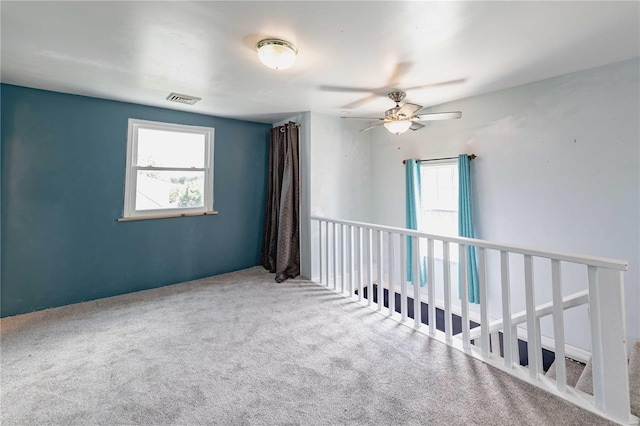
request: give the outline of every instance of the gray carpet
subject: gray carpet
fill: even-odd
[[[640,340],[638,340],[633,343],[629,363],[630,385],[631,407],[631,412],[640,418]]]
[[[1,425],[46,424],[171,424],[188,425],[211,424],[374,424],[580,425],[607,424],[606,421],[429,338],[370,311],[310,282],[292,280],[278,285],[261,267],[187,283],[10,318],[2,320],[1,397]]]

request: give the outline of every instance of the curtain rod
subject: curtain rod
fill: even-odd
[[[275,128],[279,128],[280,132],[285,132],[285,126],[287,125],[291,125],[291,123],[294,127],[299,128],[302,126],[298,123],[292,122],[288,122],[290,123],[286,123],[283,125],[275,127]]]
[[[423,159],[418,160],[416,161],[421,162],[438,161],[443,160],[458,159],[458,157],[445,157],[443,158]],[[470,161],[478,157],[474,154],[471,154],[469,155]],[[406,160],[403,160],[402,163],[405,164],[406,164]]]

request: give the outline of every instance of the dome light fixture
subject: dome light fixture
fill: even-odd
[[[256,47],[260,61],[265,65],[270,68],[278,70],[283,70],[292,66],[295,62],[298,51],[294,45],[286,41],[278,39],[266,39],[259,41],[256,45]]]
[[[412,120],[398,120],[394,121],[388,121],[384,123],[384,127],[390,132],[398,135],[404,133],[410,128],[412,124]]]

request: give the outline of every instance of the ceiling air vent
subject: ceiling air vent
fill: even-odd
[[[191,105],[192,105],[201,100],[201,98],[172,92],[168,95],[166,99],[170,101],[175,102]]]

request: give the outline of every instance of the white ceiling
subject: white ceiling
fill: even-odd
[[[394,104],[383,96],[358,108],[344,107],[370,95],[366,92],[358,93],[327,91],[326,85],[378,89],[382,95],[390,90],[463,79],[459,83],[408,91],[406,100],[426,106],[505,88],[639,56],[639,2],[174,2],[1,2],[1,80],[5,83],[270,123],[303,111],[312,111],[333,115],[379,115]],[[257,59],[254,44],[265,37],[279,37],[294,43],[299,49],[298,61],[291,70],[277,71],[266,68]],[[197,105],[189,106],[167,102],[164,98],[172,91],[204,98]]]

